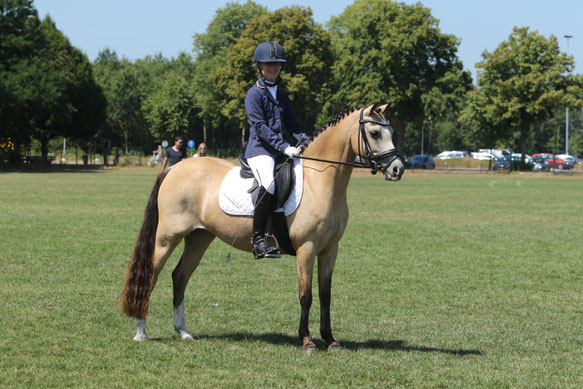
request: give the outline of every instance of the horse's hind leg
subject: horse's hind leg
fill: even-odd
[[[170,255],[182,239],[182,236],[178,234],[174,235],[163,234],[159,227],[156,236],[156,241],[154,250],[153,267],[153,271],[150,289],[150,293],[154,288],[160,273]],[[135,324],[136,334],[134,338],[135,341],[142,341],[148,338],[146,331],[146,318],[135,318]]]
[[[203,255],[206,250],[216,236],[205,230],[197,229],[185,237],[185,248],[182,256],[178,264],[172,274],[173,284],[174,328],[178,334],[183,339],[192,339],[192,336],[186,328],[184,308],[184,298],[185,290],[191,275],[198,266]]]

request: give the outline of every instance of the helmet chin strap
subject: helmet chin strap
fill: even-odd
[[[271,82],[265,79],[265,78],[261,72],[261,69],[260,71],[260,76],[266,86],[272,87],[277,85],[278,84],[280,80],[280,76],[278,75],[275,81],[276,82]]]
[[[265,78],[259,65],[259,63],[257,63],[257,69],[259,70],[260,76],[260,77],[267,86],[271,87],[275,86],[279,83],[281,79],[280,75],[277,76],[275,81],[273,82],[267,81]],[[281,68],[282,70],[283,68],[283,64]]]
[[[276,78],[275,82],[271,82],[266,80],[262,74],[261,77],[263,80],[265,85],[271,87],[276,86],[279,82],[280,79],[279,76]]]

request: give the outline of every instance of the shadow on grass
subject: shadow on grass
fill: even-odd
[[[360,349],[379,349],[400,351],[413,352],[432,352],[463,356],[464,355],[484,355],[480,350],[467,349],[469,350],[461,349],[449,349],[420,346],[416,346],[408,345],[406,341],[402,340],[392,340],[388,341],[384,340],[378,340],[374,339],[363,342],[344,341],[340,341],[343,348],[356,351]]]
[[[402,340],[383,340],[374,339],[361,342],[338,340],[344,350],[358,351],[362,349],[399,351],[410,352],[433,352],[460,356],[471,355],[484,355],[480,350],[450,349],[408,345],[406,341]],[[298,337],[291,336],[279,333],[266,333],[262,334],[244,333],[231,333],[233,334],[215,335],[202,335],[194,336],[194,340],[210,339],[227,340],[239,342],[244,341],[258,341],[281,346],[286,346],[301,347],[301,342]],[[319,349],[326,349],[326,343],[320,339],[312,339]],[[163,342],[170,340],[170,338],[154,338],[150,340]]]
[[[103,165],[52,165],[50,166],[34,167],[22,166],[16,167],[0,166],[0,173],[102,173],[105,171]]]

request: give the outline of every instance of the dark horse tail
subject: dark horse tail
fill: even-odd
[[[153,258],[158,222],[158,197],[160,186],[168,171],[159,174],[149,199],[146,209],[143,223],[134,249],[134,253],[128,267],[128,271],[124,287],[121,294],[122,312],[129,316],[140,319],[144,319],[148,312],[149,301],[153,271]]]

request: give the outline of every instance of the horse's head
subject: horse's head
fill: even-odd
[[[376,103],[371,106],[364,108],[360,111],[359,129],[356,142],[353,142],[353,150],[360,158],[368,163],[372,170],[373,174],[380,170],[384,175],[386,180],[393,181],[399,181],[405,169],[402,158],[393,143],[393,129],[383,115],[389,106],[388,104],[382,105]]]

